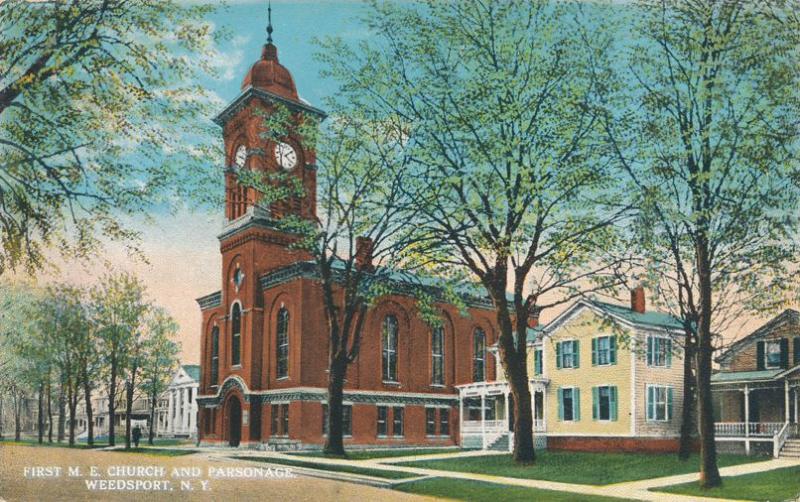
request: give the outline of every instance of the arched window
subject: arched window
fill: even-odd
[[[289,319],[289,313],[287,309],[282,307],[278,312],[277,321],[276,353],[277,355],[277,378],[283,378],[288,376],[288,365],[289,343],[288,331]]]
[[[214,325],[211,335],[211,355],[210,366],[211,370],[210,381],[210,385],[214,386],[218,385],[219,361],[219,328]]]
[[[237,302],[232,309],[232,332],[231,355],[231,364],[234,366],[241,364],[241,307]]]
[[[480,328],[476,328],[473,337],[473,381],[478,382],[485,381],[485,371],[486,349],[485,332]]]
[[[442,326],[438,326],[433,329],[432,334],[431,346],[432,368],[432,384],[437,385],[444,385],[444,331]]]
[[[384,320],[382,330],[382,346],[383,362],[382,366],[383,370],[382,377],[384,381],[397,382],[397,353],[398,331],[398,323],[395,316],[389,315]]]

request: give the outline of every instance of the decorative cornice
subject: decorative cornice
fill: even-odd
[[[327,117],[327,114],[322,110],[304,103],[292,100],[286,98],[265,90],[250,86],[240,93],[222,112],[212,119],[216,124],[223,126],[235,115],[245,107],[250,99],[255,97],[259,98],[268,103],[279,103],[285,105],[292,111],[309,113],[317,117],[321,120]]]
[[[198,404],[207,407],[219,406],[229,390],[235,387],[239,387],[248,403],[267,403],[285,401],[313,401],[320,402],[327,399],[327,392],[326,388],[302,387],[261,391],[252,391],[242,390],[247,387],[241,382],[229,377],[215,395],[196,396]],[[428,405],[451,406],[458,402],[458,396],[454,394],[437,394],[348,390],[344,390],[344,400],[349,402],[363,404],[371,404],[392,403],[410,405]]]
[[[201,310],[205,310],[218,307],[221,305],[221,290],[216,292],[212,293],[196,299],[196,302],[200,305]]]

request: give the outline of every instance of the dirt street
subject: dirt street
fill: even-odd
[[[420,500],[424,498],[384,489],[309,477],[287,477],[286,469],[270,473],[263,467],[250,463],[212,460],[200,455],[173,457],[48,447],[38,447],[7,445],[0,444],[0,499],[10,502],[23,501],[134,501],[138,502],[187,500],[218,501],[230,502],[256,500],[305,501],[354,500],[364,502],[378,500],[382,502]],[[87,482],[93,485],[93,490],[87,486]]]

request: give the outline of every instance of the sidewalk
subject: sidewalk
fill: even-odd
[[[420,477],[436,477],[480,481],[508,485],[590,495],[624,498],[649,501],[689,502],[699,500],[696,496],[678,495],[648,491],[648,489],[694,481],[698,479],[698,473],[671,476],[599,486],[566,483],[543,480],[527,479],[403,466],[392,465],[400,462],[468,456],[476,456],[496,453],[481,451],[459,452],[414,456],[398,457],[384,459],[348,460],[319,457],[307,458],[283,453],[247,451],[233,453],[218,450],[213,452],[203,451],[211,456],[220,456],[233,459],[241,456],[299,460],[304,460],[320,464],[357,466],[380,470],[401,471],[416,474]],[[777,459],[773,460],[720,468],[721,476],[731,476],[759,472],[800,465],[800,459]],[[352,475],[352,481],[359,482],[358,478],[365,477],[364,481],[374,483],[377,479],[364,476]],[[383,480],[388,485],[409,480]],[[703,498],[701,500],[711,502],[731,499]]]

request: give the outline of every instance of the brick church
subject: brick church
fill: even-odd
[[[316,267],[308,254],[289,247],[295,236],[278,230],[274,221],[289,214],[316,218],[316,171],[314,146],[290,136],[277,143],[263,139],[264,114],[274,113],[276,105],[285,105],[298,116],[309,114],[322,119],[325,113],[300,99],[291,73],[279,61],[277,48],[271,41],[271,27],[260,57],[244,77],[239,95],[214,119],[222,128],[225,152],[225,224],[219,236],[222,265],[220,290],[197,299],[202,312],[201,377],[199,393],[199,437],[202,444],[294,449],[322,447],[326,432],[325,420],[328,349],[327,325]],[[344,397],[345,445],[453,445],[459,442],[459,405],[456,385],[496,379],[496,360],[486,352],[497,338],[494,310],[487,300],[471,297],[467,316],[461,315],[453,305],[439,304],[443,327],[433,329],[419,317],[413,298],[402,292],[407,289],[398,284],[397,293],[383,297],[367,314],[359,358],[349,367]],[[248,169],[259,171],[281,171],[297,178],[304,188],[304,197],[269,205],[259,204],[259,194],[238,184],[238,173]]]

